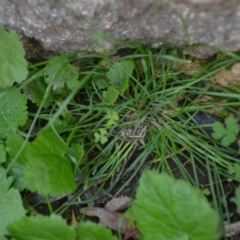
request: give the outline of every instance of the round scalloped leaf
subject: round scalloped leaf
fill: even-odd
[[[5,169],[1,168],[0,169],[0,180],[1,178],[0,185],[0,232],[0,236],[3,236],[3,234],[7,234],[7,225],[21,218],[25,215],[25,210],[22,203],[21,196],[18,190],[15,189],[10,187],[12,183],[12,177],[6,177],[6,173]]]
[[[0,138],[4,138],[8,136],[8,135],[11,131],[15,131],[19,126],[23,126],[26,123],[27,119],[27,99],[19,90],[15,88],[10,88],[12,89],[4,90],[0,90]]]
[[[19,240],[31,240],[29,239],[35,240],[39,239],[56,240],[75,240],[76,238],[76,234],[74,229],[68,226],[67,225],[64,219],[57,215],[51,215],[50,217],[46,216],[37,215],[37,216],[24,217],[24,218],[9,225],[8,229],[12,237]]]
[[[28,73],[27,66],[27,62],[25,58],[24,57],[25,53],[21,42],[19,39],[18,35],[14,32],[9,32],[11,33],[6,32],[2,26],[0,26],[0,63],[1,61],[0,68],[0,88],[6,88],[12,86],[14,82],[18,82],[19,83],[26,79]]]
[[[217,233],[219,218],[215,211],[210,206],[206,199],[199,190],[194,188],[188,183],[182,180],[176,180],[168,175],[166,174],[160,174],[155,171],[145,171],[140,181],[140,185],[137,191],[136,200],[133,205],[133,210],[137,225],[142,235],[143,239],[150,240],[155,239],[164,240],[168,239],[175,240],[201,240],[205,239],[212,240],[219,239],[219,235]]]
[[[117,237],[112,235],[112,232],[104,226],[100,224],[97,224],[92,222],[86,221],[88,222],[80,222],[76,230],[77,231],[77,235],[79,239],[88,240],[88,239],[95,240],[103,239],[106,240],[117,240]]]
[[[36,152],[36,155],[34,156],[26,162],[24,170],[25,173],[24,178],[24,184],[25,188],[33,192],[37,192],[40,194],[46,195],[51,194],[51,196],[59,196],[64,194],[68,194],[76,189],[76,185],[74,175],[74,171],[71,163],[61,156],[56,154],[49,153],[49,154],[40,154]]]

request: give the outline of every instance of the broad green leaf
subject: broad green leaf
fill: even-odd
[[[237,213],[240,213],[240,188],[239,185],[235,192],[235,197],[233,197],[231,198],[231,202],[234,202],[236,204],[237,208]]]
[[[31,143],[27,150],[28,153],[30,153],[30,157],[33,157],[39,154],[39,153],[43,154],[43,153],[47,154],[51,153],[63,156],[67,153],[68,149],[68,147],[63,141],[60,136],[55,133],[55,132],[51,130],[46,130],[48,131],[43,131],[38,134],[36,139]]]
[[[84,155],[85,155],[84,146],[83,144],[72,143],[71,146],[72,147],[68,150],[68,154],[70,158],[75,165],[75,173],[78,169],[80,164],[83,164],[84,160],[85,160]]]
[[[27,119],[27,98],[17,89],[13,87],[13,88],[5,90],[0,90],[0,138],[4,138],[8,136],[10,132],[15,131],[19,126],[23,126],[26,123]]]
[[[4,169],[0,167],[0,236],[2,236],[7,233],[7,225],[21,218],[25,215],[25,211],[23,207],[21,197],[19,191],[10,187],[10,186],[12,182],[12,178],[6,178],[6,173]]]
[[[42,78],[41,78],[31,81],[24,89],[24,91],[28,98],[34,103],[38,106],[40,106],[43,101],[44,100],[43,108],[47,109],[54,100],[54,98],[51,91],[45,99],[43,99],[43,95],[44,96],[47,89],[47,85]]]
[[[46,68],[46,75],[45,80],[47,84],[53,83],[53,91],[58,93],[62,93],[61,92],[65,85],[67,86],[69,90],[74,90],[79,87],[78,74],[78,72],[74,68],[69,62],[67,58],[63,56],[59,56],[61,57],[56,57],[50,60]]]
[[[75,190],[76,185],[74,177],[74,170],[73,165],[70,160],[64,155],[68,152],[68,147],[55,132],[50,130],[48,131],[44,131],[39,133],[36,139],[31,143],[29,145],[24,152],[24,156],[26,160],[24,166],[24,186],[28,189],[32,191],[36,191],[40,194],[51,194],[52,196],[56,196],[68,193]]]
[[[6,161],[6,153],[4,147],[4,145],[2,144],[0,144],[0,163],[2,163]]]
[[[25,53],[21,42],[18,36],[15,32],[9,32],[11,33],[6,32],[2,26],[0,26],[0,63],[1,61],[0,68],[0,88],[6,88],[12,86],[14,82],[20,83],[21,82],[26,79],[28,73],[27,66],[27,62],[25,58],[24,57]]]
[[[118,89],[123,95],[128,88],[129,84],[129,79],[132,74],[134,67],[134,62],[131,60],[125,60],[120,62],[115,62],[106,74],[106,75],[110,81],[110,85],[111,84],[115,85],[116,89]]]
[[[10,158],[11,159],[15,158],[24,143],[24,139],[18,134],[14,132],[11,132],[7,138],[6,141],[6,148],[8,155]],[[16,159],[18,163],[22,164],[23,165],[26,161],[26,160],[23,155],[24,154],[20,154],[18,158]],[[28,144],[25,145],[28,146]]]
[[[51,217],[38,215],[36,216],[25,217],[20,220],[9,225],[8,229],[12,237],[13,237],[17,240],[71,240],[75,240],[76,238],[76,233],[74,229],[74,228],[68,226],[65,221],[64,219],[57,215],[53,215],[49,216]]]
[[[16,133],[13,132],[7,137],[6,142],[6,147],[8,159],[7,163],[9,164],[13,164],[11,168],[9,172],[10,174],[13,178],[13,186],[18,189],[21,190],[25,189],[24,188],[23,180],[24,172],[24,164],[26,161],[26,160],[23,153],[24,151],[24,149],[20,155],[19,152],[21,148],[24,143],[24,141],[22,137]],[[16,159],[14,158],[19,154],[19,157]],[[11,162],[15,159],[15,162],[13,163]],[[26,146],[28,145],[27,143]]]
[[[206,199],[198,189],[194,189],[190,184],[182,180],[176,180],[168,175],[166,174],[159,174],[155,171],[149,171],[144,172],[141,178],[139,187],[137,190],[136,199],[133,205],[133,210],[138,228],[142,235],[143,239],[153,240],[151,239],[165,240],[169,239],[174,240],[198,240],[209,239],[207,240],[219,239],[217,232],[219,217],[210,206]]]
[[[85,240],[103,240],[101,239],[108,240],[117,240],[117,237],[112,235],[112,232],[104,226],[100,224],[98,224],[88,221],[84,222],[80,222],[77,227],[76,232],[77,230],[77,235],[78,239]]]
[[[33,192],[37,192],[44,195],[58,196],[63,194],[67,194],[75,190],[76,186],[74,175],[74,170],[71,163],[67,160],[59,155],[51,153],[45,154],[39,153],[35,153],[37,154],[30,159],[25,165],[24,170],[24,186],[28,189]]]

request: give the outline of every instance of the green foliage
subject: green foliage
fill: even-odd
[[[17,89],[14,87],[4,90],[0,90],[0,138],[4,138],[8,136],[8,135],[11,131],[15,131],[19,126],[23,126],[26,123],[27,119],[27,100],[25,96]]]
[[[25,90],[25,94],[27,95],[29,99],[39,107],[41,104],[43,100],[43,96],[44,96],[47,89],[48,84],[45,82],[43,78],[39,78],[39,79],[31,81],[24,89]],[[45,101],[43,106],[45,109],[49,107],[52,102],[54,102],[54,97],[51,91],[46,97]]]
[[[85,152],[84,149],[84,145],[82,144],[73,143],[72,145],[71,143],[71,148],[69,149],[68,154],[71,159],[75,165],[76,169],[82,162],[83,164]]]
[[[6,153],[4,149],[4,145],[2,144],[0,144],[0,164],[6,161]]]
[[[43,239],[52,240],[75,240],[76,238],[76,234],[73,228],[68,227],[66,223],[61,217],[56,215],[52,215],[49,217],[39,215],[35,216],[25,217],[20,220],[9,225],[8,230],[10,232],[11,236],[15,238],[17,240],[39,240]]]
[[[56,135],[53,131],[47,131],[45,132],[40,132],[35,140],[27,146],[24,155],[26,161],[24,165],[24,187],[34,192],[36,191],[40,194],[56,196],[69,193],[75,190],[76,186],[74,174],[74,169],[73,165],[69,159],[64,156],[68,152],[68,147],[61,141],[60,137]]]
[[[235,163],[230,165],[229,164],[228,170],[230,174],[233,174],[234,178],[234,179],[239,180],[240,180],[240,165],[239,163]]]
[[[119,96],[119,92],[115,87],[111,85],[111,86],[108,87],[107,91],[103,91],[103,97],[108,103],[113,104],[115,103]]]
[[[24,174],[24,169],[25,159],[22,153],[14,162],[14,158],[18,155],[18,153],[24,143],[24,141],[22,137],[16,133],[13,132],[7,137],[6,142],[6,147],[7,159],[8,165],[12,165],[9,171],[14,180],[13,181],[13,186],[18,189],[22,191],[24,188],[24,184],[23,180]]]
[[[107,79],[105,79],[101,76],[95,76],[92,81],[96,84],[97,88],[101,90],[106,89],[106,91],[103,91],[103,99],[109,103],[114,104],[117,100],[119,96],[119,94],[123,94],[128,90],[129,86],[129,80],[133,72],[134,66],[134,62],[131,60],[124,60],[122,61],[113,63],[109,70],[106,74]]]
[[[120,93],[124,94],[127,89],[128,89],[129,85],[129,79],[133,71],[134,67],[134,62],[131,60],[126,60],[119,62],[115,62],[106,74],[106,75],[110,81],[110,84],[114,85],[120,92]]]
[[[21,218],[25,215],[25,211],[23,207],[21,197],[19,192],[15,189],[10,187],[12,182],[12,178],[10,177],[6,178],[6,171],[2,168],[0,168],[0,220],[0,236],[2,236],[7,233],[7,226],[11,223]]]
[[[182,180],[176,180],[166,174],[159,175],[156,171],[146,171],[141,178],[139,187],[137,191],[136,200],[133,205],[133,210],[138,227],[144,239],[160,239],[185,240],[220,239],[216,231],[218,226],[219,220],[218,216],[211,208],[205,197],[201,193],[198,189],[194,189],[190,184]]]
[[[95,142],[101,142],[101,144],[103,144],[107,142],[108,141],[107,134],[107,130],[106,130],[102,128],[98,131],[100,132],[95,132],[94,134],[95,138]]]
[[[61,93],[64,91],[64,87],[66,87],[70,90],[74,90],[79,87],[78,77],[78,73],[74,68],[69,62],[67,58],[63,56],[59,56],[61,57],[56,57],[50,60],[47,65],[46,68],[45,76],[45,80],[47,84],[53,84],[53,91],[57,93]]]
[[[237,207],[237,213],[239,213],[240,215],[240,186],[236,189],[235,193],[235,197],[233,197],[232,196],[231,201],[235,203]]]
[[[88,240],[98,240],[102,239],[107,240],[117,240],[117,237],[113,236],[110,230],[105,227],[102,225],[87,221],[88,222],[81,222],[78,226],[76,230],[77,231],[77,235],[79,239]]]
[[[105,125],[106,127],[110,127],[115,125],[119,119],[118,113],[115,111],[111,112],[110,109],[107,113],[106,117],[108,120],[106,124]]]
[[[14,32],[9,32],[11,33],[6,32],[2,26],[0,26],[0,73],[1,71],[0,78],[0,88],[5,88],[10,87],[12,86],[14,82],[20,83],[24,80],[26,79],[28,73],[27,66],[27,62],[24,57],[25,53],[22,44],[19,39],[18,35]]]
[[[110,230],[102,225],[93,223],[88,221],[86,222],[80,222],[75,231],[74,228],[67,226],[66,222],[59,216],[55,215],[51,215],[50,217],[38,215],[37,216],[25,217],[20,220],[13,223],[9,225],[8,230],[12,237],[13,237],[17,240],[39,240],[43,239],[52,240],[73,240],[77,239],[86,240],[98,240],[102,239],[111,240],[117,240],[117,237],[113,236]]]
[[[216,122],[213,124],[213,128],[214,132],[212,135],[213,138],[219,140],[221,139],[221,144],[224,146],[228,146],[236,140],[237,135],[239,131],[239,125],[236,120],[236,119],[232,117],[228,117],[227,119],[226,117],[225,123],[226,127],[221,123],[220,122]]]
[[[109,230],[100,225],[88,222],[81,222],[75,231],[58,216],[44,217],[25,217],[18,221],[24,214],[19,192],[24,189],[46,195],[57,196],[70,193],[76,190],[75,176],[79,176],[84,179],[74,197],[81,197],[85,190],[92,187],[101,179],[109,179],[111,189],[124,174],[136,169],[122,187],[126,186],[150,156],[159,170],[172,170],[165,158],[170,156],[185,179],[190,179],[187,169],[180,156],[188,160],[194,169],[194,178],[190,180],[197,186],[201,183],[197,177],[199,172],[197,162],[201,162],[207,172],[215,171],[213,181],[217,186],[209,187],[211,195],[216,194],[213,189],[224,189],[217,185],[223,182],[215,176],[223,176],[235,175],[235,179],[240,179],[238,159],[234,158],[230,148],[226,154],[213,146],[216,142],[204,134],[198,135],[197,126],[192,126],[183,115],[193,116],[198,111],[206,111],[213,108],[213,104],[203,104],[199,101],[191,101],[188,105],[188,97],[192,94],[198,98],[210,95],[231,99],[231,104],[223,103],[214,103],[220,107],[227,107],[230,114],[236,114],[238,94],[211,89],[195,87],[199,82],[203,82],[216,72],[239,61],[239,57],[233,54],[211,64],[205,63],[205,67],[192,76],[185,73],[185,69],[191,69],[190,65],[177,65],[191,63],[177,51],[165,46],[155,50],[142,46],[112,64],[111,57],[95,53],[70,54],[53,58],[41,63],[27,65],[21,43],[15,33],[7,33],[0,27],[0,57],[1,61],[0,94],[0,162],[4,175],[0,183],[1,199],[0,205],[2,216],[0,216],[2,230],[6,232],[6,227],[10,223],[9,230],[15,239],[116,239]],[[147,172],[143,176],[131,214],[131,225],[135,221],[145,239],[217,239],[216,229],[218,224],[218,218],[207,202],[202,193],[183,181],[177,181],[167,175]],[[239,129],[235,119],[226,119],[226,126],[215,124],[213,136],[225,146],[236,140]],[[222,192],[214,198],[214,206],[218,206]],[[180,99],[187,100],[183,107],[178,104]],[[70,205],[66,203],[60,211],[64,211]],[[51,202],[47,204],[51,211]],[[236,192],[236,203],[239,196]],[[111,141],[108,140],[111,132]]]
[[[136,199],[133,203],[133,210],[132,214],[142,235],[143,239],[160,239],[165,240],[169,239],[176,240],[182,239],[186,240],[219,239],[219,236],[216,231],[218,226],[219,219],[217,215],[211,208],[209,204],[201,192],[182,180],[176,180],[166,174],[159,174],[155,171],[146,170],[141,178],[137,192]],[[8,228],[10,233],[16,240],[51,239],[79,239],[88,239],[95,240],[102,239],[115,240],[118,238],[112,235],[111,231],[102,225],[93,223],[88,221],[79,223],[75,232],[72,227],[67,226],[61,217],[54,215],[48,217],[38,216],[25,217],[20,220],[10,224]]]

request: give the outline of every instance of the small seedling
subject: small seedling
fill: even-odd
[[[95,142],[101,142],[101,144],[103,144],[107,142],[108,140],[107,136],[105,135],[107,135],[107,131],[106,130],[101,128],[99,131],[100,132],[95,132],[94,134],[95,138]]]
[[[106,74],[106,75],[110,82],[110,84],[115,85],[116,89],[118,89],[120,93],[124,94],[127,89],[128,89],[129,85],[129,77],[130,77],[132,73],[134,68],[134,64],[132,60],[127,60],[123,61],[114,63],[107,73]]]
[[[107,124],[106,122],[105,126],[108,127],[115,125],[116,123],[119,119],[118,113],[115,111],[111,113],[112,112],[108,111],[107,114],[106,118],[108,119]]]
[[[217,140],[220,140],[221,138],[221,144],[224,146],[228,146],[236,140],[237,135],[239,131],[239,125],[236,120],[232,117],[228,117],[225,121],[226,128],[222,123],[218,122],[215,122],[213,125],[213,129],[214,133],[212,135],[213,138]]]

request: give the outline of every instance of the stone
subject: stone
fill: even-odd
[[[27,58],[32,59],[44,59],[56,55],[79,50],[110,52],[114,50],[116,46],[122,43],[120,40],[130,40],[129,47],[132,47],[134,42],[145,44],[149,44],[154,47],[160,46],[164,43],[186,45],[207,45],[222,48],[226,50],[235,51],[240,50],[240,1],[236,0],[118,0],[17,0],[10,0],[6,1],[0,0],[0,23],[8,30],[16,30],[20,35],[24,43]],[[199,58],[208,58],[218,50],[204,47],[194,47],[185,52],[193,55]],[[126,43],[122,44],[126,47]]]

